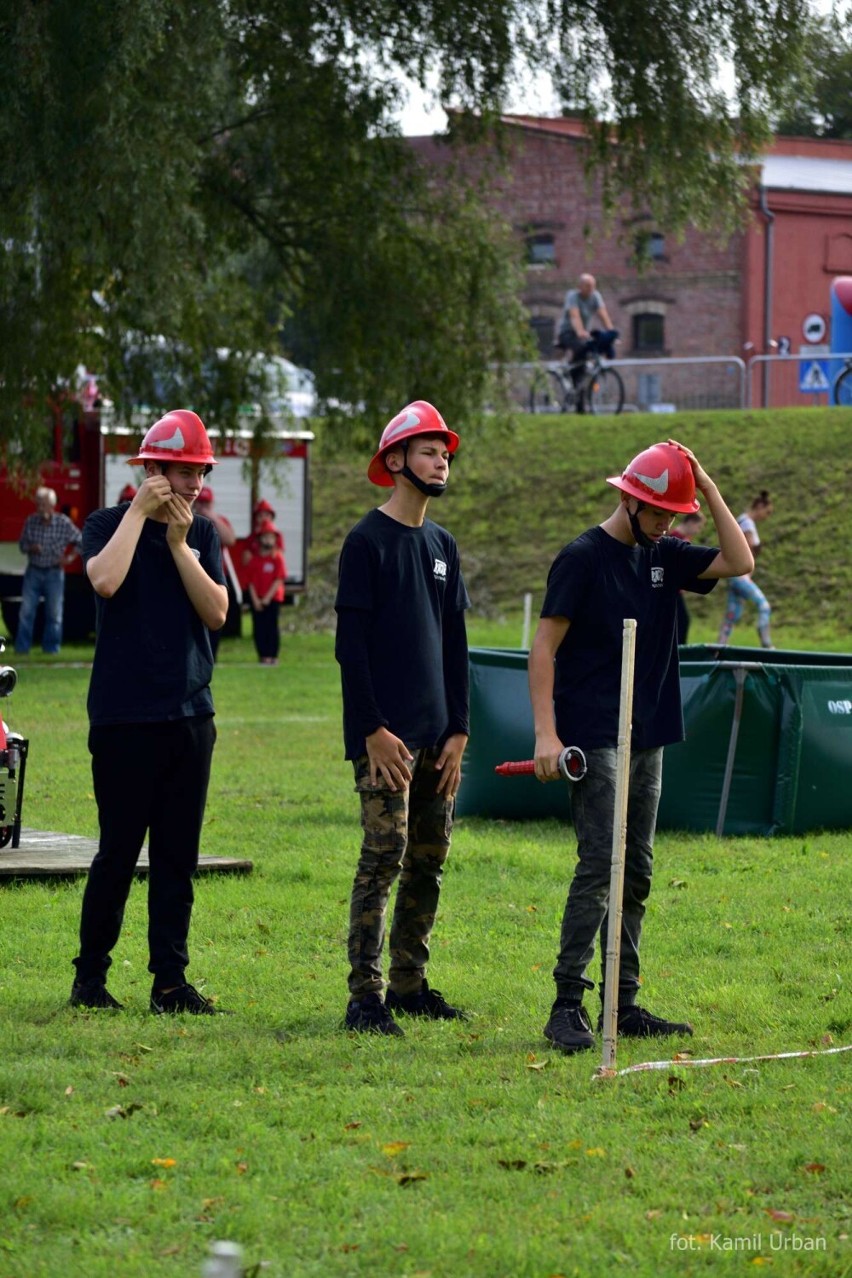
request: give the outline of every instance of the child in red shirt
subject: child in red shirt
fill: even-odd
[[[246,582],[252,615],[254,642],[261,664],[277,665],[280,646],[279,611],[285,596],[286,567],[283,555],[278,548],[278,531],[271,522],[266,521],[257,532],[257,552],[252,554],[246,567]]]

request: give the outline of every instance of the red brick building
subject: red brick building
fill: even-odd
[[[790,353],[829,342],[830,286],[835,275],[852,274],[852,143],[777,137],[756,171],[747,228],[721,244],[714,236],[689,227],[680,241],[647,216],[618,218],[604,235],[599,194],[583,177],[583,126],[574,119],[507,115],[502,118],[506,163],[492,173],[483,153],[467,152],[461,170],[471,178],[487,178],[488,198],[525,244],[528,274],[523,295],[543,356],[551,357],[554,331],[562,311],[565,293],[585,270],[594,274],[616,328],[621,330],[618,359],[641,360],[641,367],[624,369],[629,401],[640,407],[671,401],[681,408],[738,405],[743,392],[742,374],[734,363],[674,365],[672,360],[775,354],[777,341]],[[770,403],[825,402],[825,395],[799,394],[800,364],[792,361],[783,367],[754,368],[747,391],[758,404],[766,390]],[[440,167],[448,163],[448,149],[437,137],[410,139],[423,159]],[[821,338],[815,315],[825,321]],[[640,272],[638,252],[646,259]]]

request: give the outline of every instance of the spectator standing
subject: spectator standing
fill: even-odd
[[[276,535],[277,531],[271,521],[266,521],[259,529],[256,541],[257,551],[252,555],[246,568],[247,588],[251,605],[254,641],[259,660],[263,664],[275,666],[278,662],[280,647],[279,610],[285,599],[286,566],[283,555],[279,549]]]
[[[217,530],[221,547],[223,568],[228,595],[228,611],[224,627],[220,630],[211,631],[210,637],[214,663],[217,657],[220,638],[223,633],[240,635],[242,591],[231,553],[237,540],[235,531],[230,521],[214,510],[214,492],[206,484],[201,490],[195,503],[194,510],[196,514],[211,521]]]
[[[684,541],[691,542],[704,526],[706,521],[702,512],[698,512],[686,514],[680,524],[675,528],[671,530],[671,536]],[[690,621],[690,615],[684,597],[685,592],[680,590],[677,597],[677,644],[682,645],[687,644]]]
[[[443,495],[459,439],[431,404],[415,400],[388,423],[366,473],[373,484],[393,490],[385,504],[369,512],[346,536],[339,561],[336,650],[342,678],[345,755],[352,763],[361,806],[363,840],[351,896],[348,947],[350,996],[344,1025],[351,1030],[401,1036],[392,1012],[437,1019],[464,1018],[426,979],[429,945],[438,905],[443,866],[448,854],[463,753],[469,736],[468,655],[464,614],[469,605],[454,538],[425,516],[429,500]],[[389,987],[384,1002],[381,961],[391,889],[400,877],[390,931]]]
[[[15,651],[23,655],[30,651],[39,600],[44,599],[45,617],[42,644],[43,652],[54,655],[60,651],[62,639],[65,579],[65,567],[78,555],[82,537],[81,532],[68,516],[56,511],[57,496],[53,489],[41,486],[35,493],[36,511],[25,520],[19,541],[19,548],[29,561],[23,577],[21,605],[15,639]]]
[[[218,537],[210,521],[195,517],[192,508],[207,472],[215,462],[203,422],[190,410],[174,410],[150,427],[132,464],[145,465],[145,478],[132,502],[92,513],[84,525],[83,554],[86,571],[96,595],[96,641],[88,699],[89,743],[100,830],[99,849],[91,865],[83,897],[76,974],[70,1000],[73,1006],[97,1009],[122,1007],[106,988],[106,978],[145,833],[149,838],[148,917],[149,969],[153,976],[150,1006],[154,1013],[214,1014],[214,1005],[185,980],[187,945],[202,824],[216,732],[210,684],[213,666],[208,632],[224,622],[227,603]]]
[[[558,759],[566,742],[585,750],[587,775],[569,787],[578,858],[563,915],[559,953],[554,971],[556,998],[543,1033],[556,1049],[569,1053],[592,1048],[594,1039],[582,999],[594,986],[587,973],[599,934],[606,936],[615,802],[617,749],[624,618],[637,620],[635,671],[621,938],[621,966],[617,999],[619,1036],[646,1037],[693,1033],[688,1022],[667,1021],[638,1006],[640,934],[651,883],[653,845],[661,786],[663,747],[684,738],[675,626],[678,589],[708,593],[718,579],[748,572],[753,562],[747,542],[717,488],[691,451],[672,440],[641,452],[620,475],[606,480],[621,492],[618,506],[608,518],[563,548],[551,567],[544,604],[528,662],[535,731],[535,773],[540,781],[558,779]],[[675,515],[697,511],[696,487],[704,497],[718,535],[719,549],[694,546],[666,535]]]
[[[727,607],[718,638],[719,645],[727,645],[734,627],[741,618],[747,601],[756,605],[757,612],[756,626],[762,648],[774,649],[770,629],[771,607],[767,598],[748,573],[730,580],[728,584]],[[761,490],[751,503],[747,511],[740,515],[737,521],[743,532],[755,559],[761,550],[761,540],[756,525],[772,515],[773,505],[767,490]]]

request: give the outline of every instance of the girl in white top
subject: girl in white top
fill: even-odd
[[[720,630],[718,642],[723,645],[728,643],[733,628],[740,619],[746,602],[753,602],[757,608],[757,628],[762,648],[774,648],[770,633],[771,607],[766,597],[752,579],[751,574],[738,577],[729,579],[726,613]],[[757,524],[769,516],[774,508],[767,490],[762,490],[751,503],[747,511],[740,515],[737,520],[756,559],[761,545]]]

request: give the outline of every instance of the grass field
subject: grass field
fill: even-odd
[[[850,1275],[850,1053],[699,1069],[674,1061],[662,1070],[593,1082],[600,1052],[569,1059],[551,1053],[541,1034],[553,993],[550,974],[573,854],[569,831],[556,824],[462,820],[455,833],[429,970],[434,984],[473,1013],[468,1024],[410,1024],[402,1041],[351,1039],[339,1029],[345,1005],[347,903],[359,840],[357,803],[340,743],[340,705],[332,642],[308,609],[294,609],[277,669],[256,665],[248,639],[224,641],[214,683],[219,733],[202,851],[252,857],[253,874],[199,878],[188,976],[235,1015],[194,1021],[149,1016],[144,883],[133,890],[109,985],[128,1008],[121,1014],[80,1014],[67,1008],[82,888],[81,882],[5,884],[0,897],[0,1278],[198,1275],[211,1239],[232,1238],[265,1274],[475,1278],[732,1273],[753,1265],[777,1274]],[[694,1058],[824,1050],[852,1043],[848,966],[849,834],[841,832],[770,841],[661,833],[644,943],[645,1001],[654,1011],[694,1020]],[[90,650],[66,648],[59,664],[35,656],[19,663],[19,685],[5,717],[32,740],[25,825],[95,835],[84,709]],[[517,645],[521,617],[474,614],[470,638],[478,645]],[[670,1055],[684,1044],[621,1043],[619,1067]],[[826,628],[826,646],[842,644],[842,631]]]

